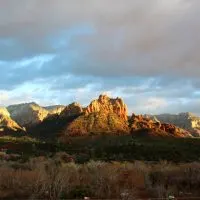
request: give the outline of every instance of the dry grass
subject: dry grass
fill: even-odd
[[[86,164],[80,165],[73,163],[58,163],[55,158],[53,159],[45,159],[44,157],[34,158],[34,159],[20,167],[15,168],[8,163],[0,163],[0,198],[7,198],[46,199],[77,198],[81,198],[85,196],[89,196],[102,199],[120,198],[127,199],[133,199],[136,197],[149,197],[153,195],[156,197],[165,197],[171,194],[178,196],[185,195],[190,193],[193,195],[200,195],[200,164],[196,163],[177,165],[171,164],[166,162],[162,162],[157,164],[146,164],[142,162],[126,163],[113,162],[115,163],[96,162],[92,161]]]

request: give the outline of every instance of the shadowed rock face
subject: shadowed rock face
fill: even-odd
[[[130,119],[130,122],[131,132],[133,136],[136,132],[137,134],[139,133],[138,130],[148,130],[150,131],[144,131],[146,134],[146,136],[164,136],[181,137],[191,137],[193,136],[189,132],[185,130],[175,126],[176,125],[166,123],[162,123],[156,120],[156,121],[151,119],[147,117],[143,117],[142,115],[134,115],[134,113]],[[141,134],[142,131],[140,131]]]
[[[26,104],[21,104],[9,106],[7,108],[12,118],[13,119],[19,124],[22,126],[26,127],[30,127],[40,123],[48,116],[49,112],[45,109],[41,107],[35,103],[24,103]]]
[[[128,120],[128,113],[126,104],[124,103],[122,99],[118,98],[114,99],[110,98],[106,95],[100,95],[98,99],[91,102],[91,104],[86,108],[85,113],[88,114],[96,112],[100,112],[101,111],[107,113],[114,113],[119,117],[124,120]]]
[[[0,136],[4,135],[15,134],[21,133],[25,134],[25,129],[19,126],[15,121],[10,118],[10,115],[6,108],[0,108]]]
[[[60,117],[63,118],[73,117],[81,115],[83,113],[83,109],[81,105],[78,103],[75,102],[65,107],[65,109],[61,112]]]

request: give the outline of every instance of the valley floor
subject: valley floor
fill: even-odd
[[[143,137],[133,138],[129,135],[123,136],[105,136],[72,137],[68,139],[63,143],[48,141],[41,141],[28,137],[0,137],[0,198],[37,199],[79,199],[87,196],[98,199],[117,199],[158,198],[165,198],[171,195],[188,199],[195,196],[200,196],[200,165],[199,161],[200,157],[200,139],[150,138]]]
[[[166,198],[171,195],[181,198],[190,199],[189,197],[200,196],[200,192],[199,188],[200,184],[200,164],[198,163],[181,164],[177,165],[165,162],[159,162],[156,164],[147,164],[137,161],[133,163],[127,162],[109,162],[93,161],[83,164],[67,163],[62,160],[58,160],[58,157],[53,159],[49,159],[42,157],[29,159],[31,160],[25,163],[7,162],[0,162],[0,197],[2,198],[33,199],[81,199],[87,196],[96,199],[117,199]]]

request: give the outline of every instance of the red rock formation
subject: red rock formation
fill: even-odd
[[[126,104],[124,103],[122,99],[118,98],[114,99],[110,98],[106,95],[100,95],[98,99],[91,102],[91,104],[86,108],[85,113],[88,114],[96,112],[102,112],[102,111],[106,113],[113,113],[117,114],[117,116],[124,120],[128,120],[127,113],[128,113]]]
[[[153,136],[165,136],[182,137],[192,137],[190,133],[191,132],[189,132],[174,125],[165,123],[161,123],[158,121],[151,120],[150,118],[143,117],[142,115],[138,115],[138,116],[133,114],[130,120],[131,133],[134,135],[136,131],[141,130],[140,133],[142,133],[142,130],[150,130],[145,132]]]
[[[124,120],[119,117],[114,113],[94,112],[87,115],[82,115],[77,118],[69,124],[63,132],[65,136],[75,136],[94,135],[99,135],[103,134],[112,135],[120,135],[129,134],[130,130],[129,132],[128,122]]]
[[[112,99],[105,95],[100,95],[98,99],[91,102],[89,106],[82,110],[82,109],[79,105],[71,106],[74,108],[75,112],[71,112],[74,114],[75,113],[83,114],[70,123],[64,131],[64,135],[76,136],[79,135],[88,135],[92,134],[96,135],[103,134],[128,134],[129,132],[127,112],[127,107],[122,100],[123,99],[115,98],[117,99]],[[68,107],[62,112],[71,115],[70,108],[69,110]]]

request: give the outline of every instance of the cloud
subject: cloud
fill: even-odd
[[[126,0],[126,4],[123,0],[49,0],[0,0],[0,91],[4,91],[0,96],[2,105],[23,100],[30,101],[35,100],[45,104],[60,103],[64,104],[80,99],[81,103],[86,104],[99,93],[105,91],[115,96],[121,96],[125,98],[131,110],[138,112],[147,112],[147,105],[152,102],[151,112],[158,112],[157,104],[161,105],[160,111],[178,112],[184,110],[193,110],[197,113],[200,113],[198,100],[199,94],[200,59],[199,55],[200,49],[200,26],[199,22],[200,4],[199,0]]]
[[[106,76],[107,75],[150,75],[158,75],[163,73],[190,76],[198,76],[200,72],[198,68],[199,58],[198,54],[200,41],[198,38],[200,27],[198,20],[200,5],[198,1],[193,0],[189,1],[185,0],[165,0],[137,1],[127,0],[125,5],[123,0],[94,1],[88,0],[83,1],[61,0],[56,1],[50,0],[32,0],[16,2],[12,0],[4,1],[2,1],[0,20],[0,36],[4,42],[2,43],[1,60],[18,59],[43,54],[49,54],[54,53],[59,54],[59,60],[65,60],[66,56],[74,51],[79,55],[79,59],[73,60],[71,69],[66,68],[64,69],[79,74],[86,74]],[[55,41],[50,40],[53,38],[57,41],[63,39],[62,45],[55,48]]]

